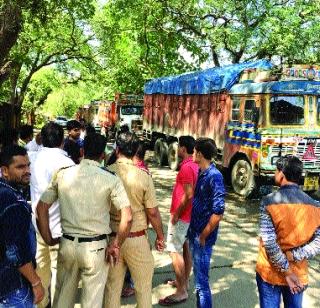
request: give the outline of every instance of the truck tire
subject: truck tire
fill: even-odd
[[[156,163],[159,167],[163,166],[167,164],[168,154],[168,147],[167,143],[162,139],[164,138],[160,138],[156,140],[154,147],[154,156]]]
[[[244,197],[248,197],[254,190],[256,185],[254,176],[252,168],[250,164],[247,160],[243,159],[239,159],[233,166],[232,168],[231,175],[231,183],[233,188],[236,193]]]
[[[175,171],[177,170],[179,165],[178,148],[178,142],[174,142],[170,144],[168,148],[168,164],[171,170]]]

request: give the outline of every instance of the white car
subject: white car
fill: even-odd
[[[62,116],[57,116],[57,117],[54,122],[60,125],[65,128],[67,124],[68,120],[66,117]]]

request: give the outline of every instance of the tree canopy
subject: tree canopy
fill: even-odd
[[[0,100],[11,104],[17,122],[22,111],[34,110],[43,105],[45,110],[70,116],[78,104],[88,103],[92,100],[111,98],[116,92],[141,93],[146,80],[156,77],[181,73],[210,66],[220,66],[227,63],[236,63],[254,59],[269,58],[278,63],[301,63],[316,64],[320,62],[320,2],[308,0],[238,0],[204,0],[200,1],[190,0],[112,0],[108,1],[96,0],[1,0],[0,10]]]

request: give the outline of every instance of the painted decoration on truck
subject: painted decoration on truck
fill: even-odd
[[[260,149],[261,143],[261,135],[255,132],[254,126],[255,125],[251,123],[229,122],[227,128],[227,135],[226,142],[243,146],[243,147],[253,149]]]

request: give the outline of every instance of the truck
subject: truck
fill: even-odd
[[[143,96],[135,94],[122,94],[118,93],[120,94],[116,94],[114,103],[116,107],[115,109],[116,113],[116,127],[119,128],[126,125],[131,130],[137,133],[137,134],[142,133],[143,119]]]
[[[177,150],[179,136],[186,135],[211,138],[215,141],[218,151],[216,162],[230,182],[235,192],[243,196],[249,196],[260,184],[273,178],[276,162],[281,156],[296,155],[302,160],[304,169],[301,185],[305,191],[319,190],[320,158],[320,71],[318,67],[308,65],[276,67],[269,60],[258,60],[174,76],[152,79],[145,84],[144,93],[144,112],[143,133],[153,149],[156,161],[160,165],[168,164],[171,169],[176,170],[179,163]]]

